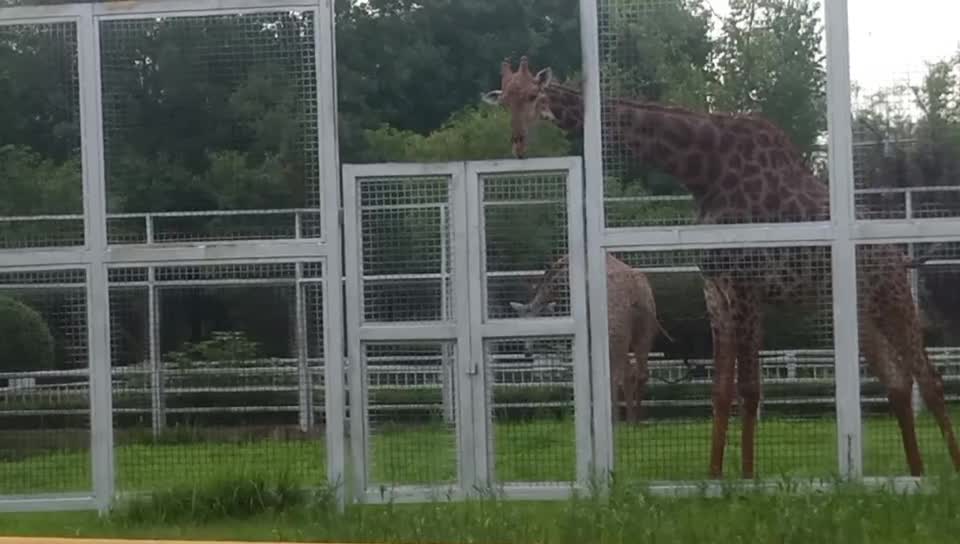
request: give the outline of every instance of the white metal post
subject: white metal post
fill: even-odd
[[[452,287],[449,283],[451,279],[447,271],[451,261],[448,249],[450,238],[449,233],[448,216],[455,207],[445,204],[438,205],[440,238],[440,261],[441,265],[440,276],[441,283],[440,300],[441,320],[446,321],[456,317],[449,314],[448,307],[449,301],[457,298],[448,296],[447,287]],[[441,395],[445,423],[455,423],[454,388],[456,373],[455,360],[448,346],[444,345],[442,352],[443,356],[441,375]]]
[[[486,258],[483,213],[483,194],[482,179],[479,172],[468,164],[464,164],[457,193],[460,205],[452,208],[459,212],[455,226],[454,242],[459,247],[468,248],[469,254],[464,256],[467,265],[454,273],[454,286],[467,293],[466,313],[457,310],[457,318],[463,316],[463,320],[458,320],[457,336],[466,335],[467,349],[457,372],[461,415],[461,421],[470,421],[469,427],[462,430],[460,443],[463,450],[461,476],[465,490],[471,490],[477,487],[487,489],[495,478],[493,462],[493,437],[489,434],[493,428],[490,411],[486,375],[486,344],[481,332],[486,312],[485,282]]]
[[[79,71],[83,160],[83,186],[86,246],[90,249],[87,271],[88,349],[90,364],[91,428],[92,472],[95,500],[99,510],[104,513],[112,503],[115,491],[114,452],[112,408],[112,388],[109,315],[110,310],[107,272],[104,257],[107,247],[105,182],[101,95],[99,28],[91,4],[89,11],[81,16],[78,25]]]
[[[298,420],[301,431],[307,433],[313,425],[314,416],[311,373],[309,368],[307,316],[303,278],[303,263],[299,261],[296,265],[295,310],[295,317],[294,321],[295,333],[296,354],[298,366],[298,409],[299,415]]]
[[[344,320],[342,270],[341,187],[338,133],[335,26],[334,0],[318,0],[316,4],[315,36],[318,100],[318,128],[320,160],[320,187],[322,203],[323,227],[322,235],[327,249],[323,267],[324,387],[328,481],[335,487],[338,504],[342,507],[345,503],[347,444],[345,429],[346,390],[344,361]]]
[[[148,269],[148,337],[151,396],[151,422],[154,438],[158,437],[166,426],[164,399],[163,363],[161,357],[159,346],[159,338],[160,330],[159,325],[160,305],[156,283],[155,267],[151,266]]]
[[[362,497],[367,487],[367,476],[366,467],[370,463],[366,445],[367,421],[362,348],[360,338],[360,328],[362,324],[363,303],[362,296],[362,253],[360,231],[360,218],[358,188],[359,181],[356,174],[349,164],[343,167],[343,215],[344,257],[346,300],[345,314],[347,344],[346,349],[349,362],[349,434],[350,454],[348,458],[350,462],[350,490],[354,499]]]
[[[599,36],[599,29],[597,0],[580,0],[580,12],[584,113],[584,200],[586,234],[585,238],[590,332],[593,444],[594,451],[592,472],[595,483],[603,487],[614,467],[612,409],[609,384],[610,379],[607,312],[605,250],[603,246],[605,223],[602,142]]]
[[[825,3],[827,58],[827,90],[831,218],[834,231],[832,277],[837,417],[838,460],[840,475],[849,478],[860,478],[862,474],[862,448],[858,328],[856,248],[851,236],[855,215],[850,86],[847,0],[832,0]]]
[[[574,366],[574,393],[576,452],[576,481],[587,489],[592,480],[590,468],[594,463],[595,452],[592,445],[591,400],[591,373],[588,316],[587,278],[586,265],[583,183],[583,168],[582,159],[573,160],[567,178],[567,198],[569,273],[571,316],[576,324],[573,358]]]

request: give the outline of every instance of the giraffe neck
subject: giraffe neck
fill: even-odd
[[[763,118],[737,114],[700,113],[681,108],[621,98],[604,100],[605,137],[613,143],[624,145],[635,159],[675,178],[694,198],[701,221],[722,221],[759,220],[788,217],[794,220],[824,219],[829,199],[826,187],[809,172],[800,153],[784,132]],[[551,110],[559,127],[573,133],[583,128],[583,99],[579,90],[555,84],[546,88]]]
[[[626,145],[638,159],[676,178],[695,196],[701,195],[709,183],[719,178],[722,165],[718,155],[712,163],[708,152],[718,144],[715,132],[709,127],[701,127],[708,121],[706,116],[679,108],[623,99],[606,99],[605,121],[609,123],[605,135],[614,141]],[[582,93],[578,90],[558,84],[551,84],[546,89],[551,111],[559,128],[573,135],[578,135],[583,128],[584,108]]]
[[[556,301],[556,290],[559,288],[558,283],[564,281],[566,272],[568,268],[568,257],[564,256],[557,260],[546,272],[543,278],[537,288],[532,303],[535,305],[544,305]]]

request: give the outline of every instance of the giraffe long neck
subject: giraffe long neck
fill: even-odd
[[[561,286],[559,285],[567,281],[566,274],[568,267],[568,257],[564,256],[557,260],[545,274],[537,288],[532,303],[535,305],[542,305],[556,301],[557,291]]]
[[[705,186],[720,176],[723,166],[718,153],[709,153],[721,143],[716,131],[706,124],[702,116],[678,108],[620,99],[607,99],[606,104],[605,120],[608,124],[605,136],[628,147],[639,160],[675,177],[695,196],[703,193]],[[578,135],[583,128],[584,104],[581,91],[554,83],[546,88],[549,104],[557,126],[571,134]]]

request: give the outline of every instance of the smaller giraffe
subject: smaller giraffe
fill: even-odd
[[[654,294],[646,275],[614,257],[607,255],[608,337],[611,365],[611,401],[618,404],[618,389],[623,391],[626,421],[635,423],[639,421],[641,404],[649,377],[648,356],[658,333],[673,341],[658,320]],[[553,314],[556,306],[557,291],[565,280],[569,257],[565,256],[557,260],[546,272],[535,291],[533,299],[527,303],[511,302],[511,307],[522,317],[534,317]],[[631,364],[629,354],[632,350],[636,363]]]

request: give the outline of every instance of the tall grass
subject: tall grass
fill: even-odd
[[[19,516],[17,524],[3,524],[13,518],[0,515],[0,532],[6,535],[29,534],[111,537],[188,538],[307,541],[428,543],[459,542],[508,544],[667,543],[776,543],[781,544],[872,543],[956,543],[960,534],[960,479],[952,475],[935,478],[923,492],[907,494],[888,489],[870,490],[853,484],[839,484],[830,491],[813,491],[785,482],[778,490],[762,494],[729,487],[719,496],[657,497],[640,488],[615,485],[607,496],[584,495],[557,502],[510,502],[491,494],[463,502],[436,502],[420,504],[351,505],[343,512],[337,511],[327,489],[307,494],[290,479],[247,474],[221,478],[215,483],[160,492],[134,500],[101,521],[93,517],[56,517],[74,520],[68,525],[52,525],[50,515]]]

